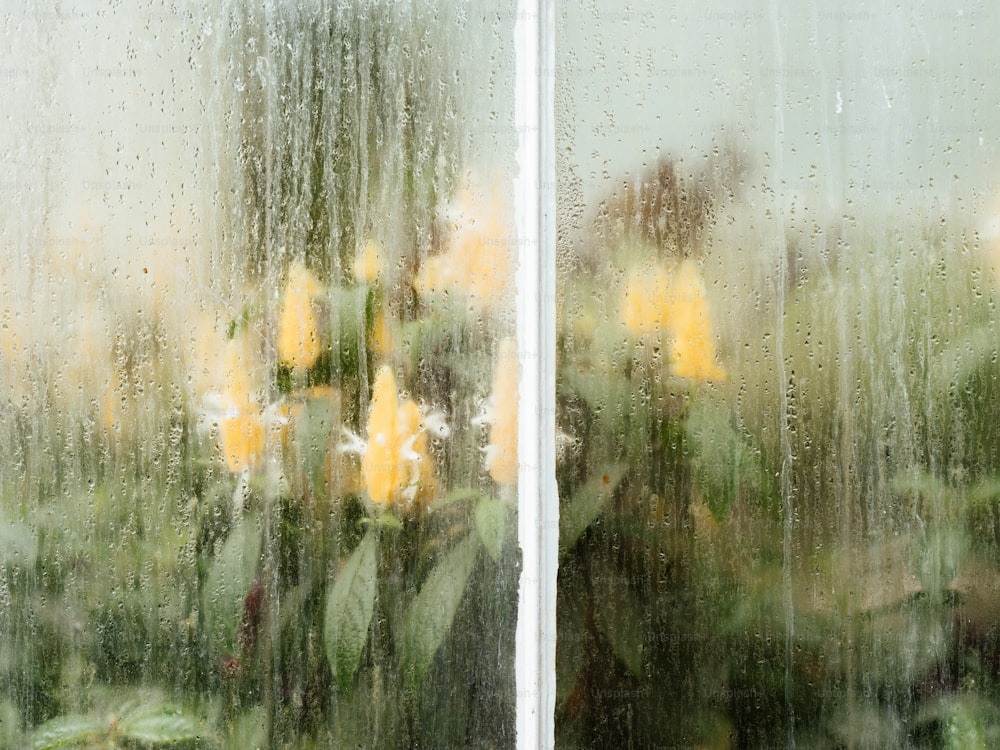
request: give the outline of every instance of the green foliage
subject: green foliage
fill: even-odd
[[[212,562],[202,594],[202,606],[205,613],[206,632],[214,651],[218,652],[235,650],[237,633],[243,618],[245,598],[258,571],[261,559],[261,531],[258,519],[251,515],[239,520]]]
[[[201,722],[193,716],[151,694],[134,694],[119,698],[100,719],[97,715],[66,715],[49,721],[34,730],[31,748],[38,750],[85,746],[90,747],[99,743],[108,747],[131,746],[138,742],[145,747],[172,746],[196,741],[205,735]]]
[[[487,498],[477,502],[475,509],[475,527],[481,543],[495,563],[500,562],[504,545],[508,540],[513,530],[510,522],[512,514],[510,504],[499,500]]]
[[[411,685],[419,685],[431,664],[451,626],[478,557],[480,543],[476,535],[470,534],[445,554],[428,576],[416,597],[407,609],[405,616],[401,655],[402,673]]]
[[[995,291],[978,266],[979,258],[954,235],[858,225],[845,228],[838,254],[779,289],[770,278],[727,298],[729,249],[719,247],[701,272],[717,275],[710,317],[719,328],[725,381],[702,383],[670,375],[670,332],[630,333],[623,324],[624,274],[663,260],[663,250],[605,236],[593,273],[564,277],[558,396],[561,424],[580,441],[557,470],[561,492],[557,741],[582,746],[614,744],[626,736],[638,744],[684,741],[699,746],[785,746],[791,727],[802,746],[989,747],[999,733],[995,591],[1000,580],[1000,506],[995,467],[1000,457]],[[679,716],[670,732],[639,716]],[[774,316],[776,296],[782,295],[783,317]]]
[[[331,669],[341,691],[349,694],[362,652],[368,638],[377,587],[378,531],[372,528],[366,535],[339,572],[327,599],[325,621],[324,640]]]
[[[650,626],[650,615],[633,592],[629,580],[615,567],[603,565],[598,561],[591,579],[594,599],[602,604],[596,612],[597,627],[615,655],[628,669],[632,676],[639,678],[643,677],[645,658],[644,654],[645,636]]]
[[[624,474],[624,470],[616,465],[598,471],[565,502],[560,512],[560,526],[559,541],[561,553],[564,554],[572,549],[579,537],[599,518],[612,497]]]
[[[429,256],[445,252],[453,231],[443,205],[460,197],[456,176],[468,172],[459,108],[469,97],[451,61],[436,54],[441,38],[475,26],[461,8],[354,3],[330,8],[294,8],[250,2],[226,10],[225,76],[215,88],[232,121],[211,129],[220,153],[234,162],[218,166],[224,241],[210,263],[224,278],[208,284],[204,301],[182,310],[159,304],[138,313],[100,301],[113,351],[82,364],[88,385],[68,389],[62,368],[77,349],[53,345],[51,369],[31,359],[21,402],[8,401],[0,431],[6,466],[0,477],[0,672],[0,744],[7,746],[217,746],[227,747],[456,746],[513,736],[513,634],[516,593],[515,502],[485,471],[482,452],[488,432],[473,423],[488,396],[497,340],[510,333],[506,311],[475,312],[458,292],[431,298],[416,293],[415,277]],[[421,456],[413,460],[416,434],[403,444],[397,466],[375,467],[415,479],[380,507],[372,503],[361,458],[367,443],[374,374],[387,365],[428,424],[443,414],[449,429],[421,424]],[[306,367],[281,351],[286,312],[295,309],[313,342]],[[369,241],[382,255],[378,277],[360,280],[354,272],[355,255]],[[282,283],[296,263],[309,271],[310,290],[291,305]],[[393,341],[374,336],[384,321]],[[505,41],[484,35],[499,51]]]
[[[65,747],[95,741],[99,738],[110,733],[111,729],[107,722],[95,718],[84,716],[66,716],[48,722],[36,729],[32,746],[33,750],[46,750],[53,748]]]
[[[721,405],[705,400],[697,400],[692,403],[683,424],[692,449],[691,461],[695,480],[716,522],[724,522],[738,497],[761,504],[761,510],[775,518],[779,513],[778,493],[760,458],[732,427],[728,411]]]

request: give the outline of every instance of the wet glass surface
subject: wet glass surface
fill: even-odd
[[[149,3],[127,8],[93,2],[4,11],[0,73],[5,89],[0,327],[0,745],[6,747],[513,747],[515,700],[513,667],[518,573],[516,518],[518,354],[514,345],[512,212],[514,9],[509,5],[417,3]]]
[[[994,56],[987,38],[996,10],[984,3],[948,6],[853,3],[786,5],[562,3],[557,19],[556,86],[560,309],[558,390],[562,456],[557,468],[561,502],[556,725],[557,747],[989,747],[1000,733],[996,649],[1000,539],[997,535],[996,172],[1000,129]]]

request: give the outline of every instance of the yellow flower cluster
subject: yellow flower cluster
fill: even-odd
[[[722,380],[725,376],[724,370],[717,365],[714,340],[704,285],[693,261],[684,259],[671,273],[657,264],[643,271],[634,271],[628,278],[621,308],[621,319],[626,329],[636,337],[660,331],[666,332],[671,340],[670,370],[676,376],[698,381]]]
[[[376,375],[367,425],[368,440],[364,448],[362,460],[362,480],[369,497],[374,504],[382,506],[399,505],[405,508],[422,505],[432,498],[436,490],[423,416],[415,402],[409,399],[400,403],[396,382],[391,369],[384,365]]]
[[[210,430],[216,439],[225,468],[234,473],[254,471],[264,464],[268,435],[282,440],[288,419],[288,407],[278,403],[266,405],[259,400],[258,386],[262,377],[260,357],[255,355],[251,344],[252,330],[248,327],[241,328],[220,346],[219,340],[222,336],[213,317],[208,314],[197,326],[197,333],[193,340],[191,383],[202,404],[201,429]]]
[[[322,347],[319,335],[319,325],[313,305],[313,299],[321,293],[322,287],[319,281],[299,262],[295,262],[290,267],[283,298],[278,327],[277,348],[279,360],[289,365],[296,370],[304,370],[313,366],[321,353]]]
[[[264,458],[266,435],[263,414],[253,395],[247,360],[247,349],[242,336],[227,342],[224,363],[224,376],[227,387],[221,396],[220,413],[218,428],[224,462],[230,471],[239,472],[256,468]]]
[[[518,387],[519,371],[516,342],[509,338],[502,341],[499,350],[487,418],[490,424],[489,438],[486,450],[486,466],[495,482],[508,485],[516,483],[518,474]]]
[[[514,260],[511,225],[502,204],[491,200],[470,185],[463,191],[456,207],[451,211],[452,219],[447,252],[426,258],[414,282],[414,287],[421,296],[446,294],[454,291],[463,295],[477,309],[496,309],[509,301]]]

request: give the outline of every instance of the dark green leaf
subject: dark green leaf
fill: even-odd
[[[421,590],[409,607],[405,616],[402,659],[403,671],[412,684],[418,684],[422,679],[449,630],[475,564],[479,546],[477,535],[470,534],[446,554],[428,576]]]
[[[560,530],[559,546],[561,555],[572,549],[583,532],[600,516],[613,494],[624,474],[624,469],[619,466],[610,466],[596,472],[583,486],[579,487],[561,509],[559,522]]]
[[[363,538],[340,572],[327,598],[324,635],[328,660],[341,691],[349,693],[367,639],[374,606],[378,557],[378,530],[370,530]]]

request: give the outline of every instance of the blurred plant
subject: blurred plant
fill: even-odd
[[[252,3],[229,8],[231,80],[219,86],[239,155],[235,165],[219,165],[230,203],[218,206],[220,241],[204,309],[95,314],[92,335],[60,343],[63,366],[23,384],[3,416],[2,449],[14,468],[0,476],[0,742],[36,746],[407,747],[509,746],[514,735],[513,640],[518,562],[512,499],[489,476],[510,483],[516,471],[511,387],[496,399],[503,412],[489,436],[490,467],[482,462],[483,437],[470,423],[489,388],[495,342],[509,332],[502,305],[510,302],[510,231],[501,179],[490,189],[463,187],[455,179],[468,160],[457,129],[460,78],[434,45],[451,29],[467,29],[463,9],[358,3],[304,8]],[[32,362],[31,325],[0,331],[4,387]],[[429,269],[434,292],[418,297],[416,277]]]
[[[474,309],[500,310],[511,303],[514,262],[512,224],[507,214],[506,202],[497,199],[504,193],[499,186],[484,191],[471,176],[463,188],[458,202],[445,208],[440,217],[445,237],[444,252],[428,257],[416,277],[414,285],[419,294],[426,297],[454,292],[463,295]]]
[[[320,294],[321,286],[317,279],[299,262],[294,262],[289,269],[279,320],[279,327],[276,345],[279,361],[286,363],[294,370],[307,370],[316,363],[322,348],[319,333],[319,325],[312,301]]]
[[[630,274],[623,297],[621,319],[626,329],[634,336],[665,332],[669,338],[671,372],[679,377],[695,380],[722,380],[725,372],[717,366],[714,340],[704,286],[696,267],[690,259],[684,259],[669,273],[658,264],[647,270]]]
[[[959,243],[963,234],[909,226],[885,232],[859,219],[840,233],[840,258],[801,269],[793,285],[775,291],[785,295],[782,319],[761,315],[733,322],[719,285],[708,287],[701,276],[728,262],[742,268],[743,257],[718,245],[716,217],[728,210],[714,176],[746,173],[745,166],[712,163],[684,174],[680,164],[666,160],[596,209],[596,231],[581,240],[580,256],[564,267],[589,269],[561,277],[558,400],[561,425],[579,439],[557,468],[561,502],[557,664],[557,746],[689,744],[702,747],[784,746],[792,735],[808,746],[989,747],[1000,737],[1000,676],[993,601],[1000,574],[1000,510],[993,469],[1000,449],[996,393],[995,297],[974,250]]]
[[[368,441],[364,442],[348,431],[350,443],[342,449],[357,452],[362,458],[362,481],[369,500],[377,506],[387,507],[394,506],[404,511],[424,504],[434,496],[436,489],[432,463],[428,450],[428,420],[439,436],[444,437],[448,431],[441,415],[435,414],[424,417],[416,403],[407,398],[401,405],[398,398],[396,382],[390,367],[384,366],[379,370],[375,381],[367,427]]]

